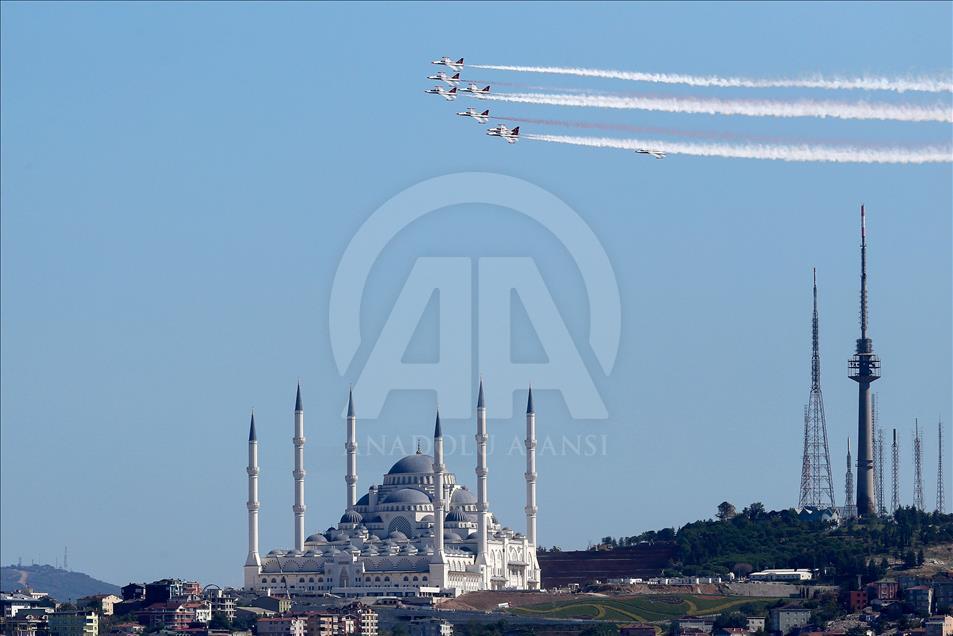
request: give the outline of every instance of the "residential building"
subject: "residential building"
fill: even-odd
[[[277,617],[263,618],[259,619],[256,624],[258,636],[306,636],[306,618],[297,616],[275,616]]]
[[[291,611],[291,599],[287,596],[259,596],[249,604],[254,607],[258,607],[278,613],[285,613]]]
[[[138,636],[143,633],[145,628],[140,624],[132,622],[124,622],[122,623],[112,624],[107,633],[108,636]]]
[[[700,632],[706,634],[710,634],[713,629],[713,620],[711,619],[688,616],[676,619],[673,623],[674,632],[676,636],[684,636],[693,632]]]
[[[748,631],[753,633],[759,631],[764,631],[766,627],[766,617],[747,617],[747,627]]]
[[[181,596],[200,596],[202,592],[201,584],[196,581],[183,581],[181,584]]]
[[[453,625],[448,621],[437,618],[421,618],[411,620],[409,627],[410,636],[453,636]]]
[[[918,585],[906,589],[904,593],[904,600],[916,613],[920,614],[929,615],[932,610],[933,592],[932,588],[926,585]]]
[[[77,607],[88,608],[93,609],[103,616],[112,616],[114,612],[114,605],[124,600],[118,596],[111,594],[100,594],[83,597],[77,600]]]
[[[769,611],[769,629],[773,632],[778,632],[786,636],[792,629],[804,627],[810,623],[811,619],[811,610],[799,607],[784,607],[780,608],[774,608]]]
[[[211,610],[213,615],[219,615],[230,621],[235,619],[236,611],[236,598],[232,595],[219,588],[213,588],[203,591],[203,598],[211,604]]]
[[[0,593],[0,605],[3,609],[3,618],[10,618],[15,617],[20,611],[41,608],[48,612],[52,612],[54,603],[48,596],[34,593],[24,592],[15,592],[13,593]]]
[[[151,628],[162,628],[174,631],[184,631],[192,625],[198,623],[207,624],[211,619],[211,604],[207,601],[169,601],[164,603],[155,603],[139,611],[138,615],[140,622]]]
[[[355,623],[355,633],[359,636],[378,636],[379,632],[379,617],[377,612],[370,607],[361,603],[354,603],[342,609],[345,615],[351,617]]]
[[[620,636],[656,636],[657,634],[655,627],[651,624],[639,623],[633,623],[631,624],[624,624],[619,626]]]
[[[857,612],[868,606],[868,593],[866,589],[862,590],[852,590],[848,592],[848,606],[851,612]]]
[[[874,600],[883,601],[893,600],[897,599],[899,591],[899,585],[896,580],[884,579],[867,584],[867,589],[868,602],[873,602]]]
[[[932,586],[934,595],[934,602],[937,613],[953,613],[953,576],[941,574],[935,577],[932,582]]]
[[[99,630],[99,615],[93,611],[80,610],[78,611],[54,612],[48,616],[48,626],[50,636],[98,636]]]
[[[22,610],[14,617],[3,619],[3,632],[4,636],[48,636],[48,615],[43,609],[33,609],[31,610]]]
[[[737,627],[721,627],[714,630],[713,629],[712,636],[746,636],[748,632],[747,628]]]
[[[925,636],[953,636],[953,616],[946,615],[932,617],[924,622]]]
[[[121,588],[122,601],[133,601],[145,599],[145,594],[146,590],[145,585],[137,583],[130,583]]]

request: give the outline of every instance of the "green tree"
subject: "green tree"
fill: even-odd
[[[731,519],[736,516],[736,510],[734,505],[724,500],[722,503],[718,505],[716,516],[719,520],[726,521]]]

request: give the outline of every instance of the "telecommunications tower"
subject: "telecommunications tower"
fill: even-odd
[[[834,508],[833,484],[824,407],[820,381],[819,344],[819,329],[816,274],[816,268],[813,275],[812,357],[811,362],[811,388],[804,414],[804,442],[800,491],[798,507]]]

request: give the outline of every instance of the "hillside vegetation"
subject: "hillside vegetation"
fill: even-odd
[[[48,565],[40,565],[20,566],[13,565],[0,567],[0,589],[6,592],[28,587],[36,591],[46,592],[57,601],[64,602],[71,601],[84,596],[96,594],[119,594],[120,590],[118,586],[95,579],[84,573],[64,570]]]

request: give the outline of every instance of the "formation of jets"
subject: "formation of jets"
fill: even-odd
[[[431,62],[431,64],[445,66],[454,71],[454,75],[448,75],[444,70],[428,76],[426,79],[443,82],[452,88],[448,89],[441,85],[425,90],[425,93],[438,95],[449,101],[454,101],[459,94],[466,94],[482,100],[490,93],[490,85],[480,88],[474,83],[470,82],[466,87],[459,90],[457,85],[462,82],[459,71],[464,67],[464,57],[454,61],[449,57],[445,56]],[[503,139],[509,144],[515,144],[519,139],[519,126],[511,129],[502,123],[487,130],[486,135]],[[469,107],[456,115],[472,118],[480,124],[487,124],[491,115],[488,109],[480,112],[475,108]],[[635,153],[648,155],[658,159],[663,159],[666,155],[663,151],[641,148],[635,150]]]

